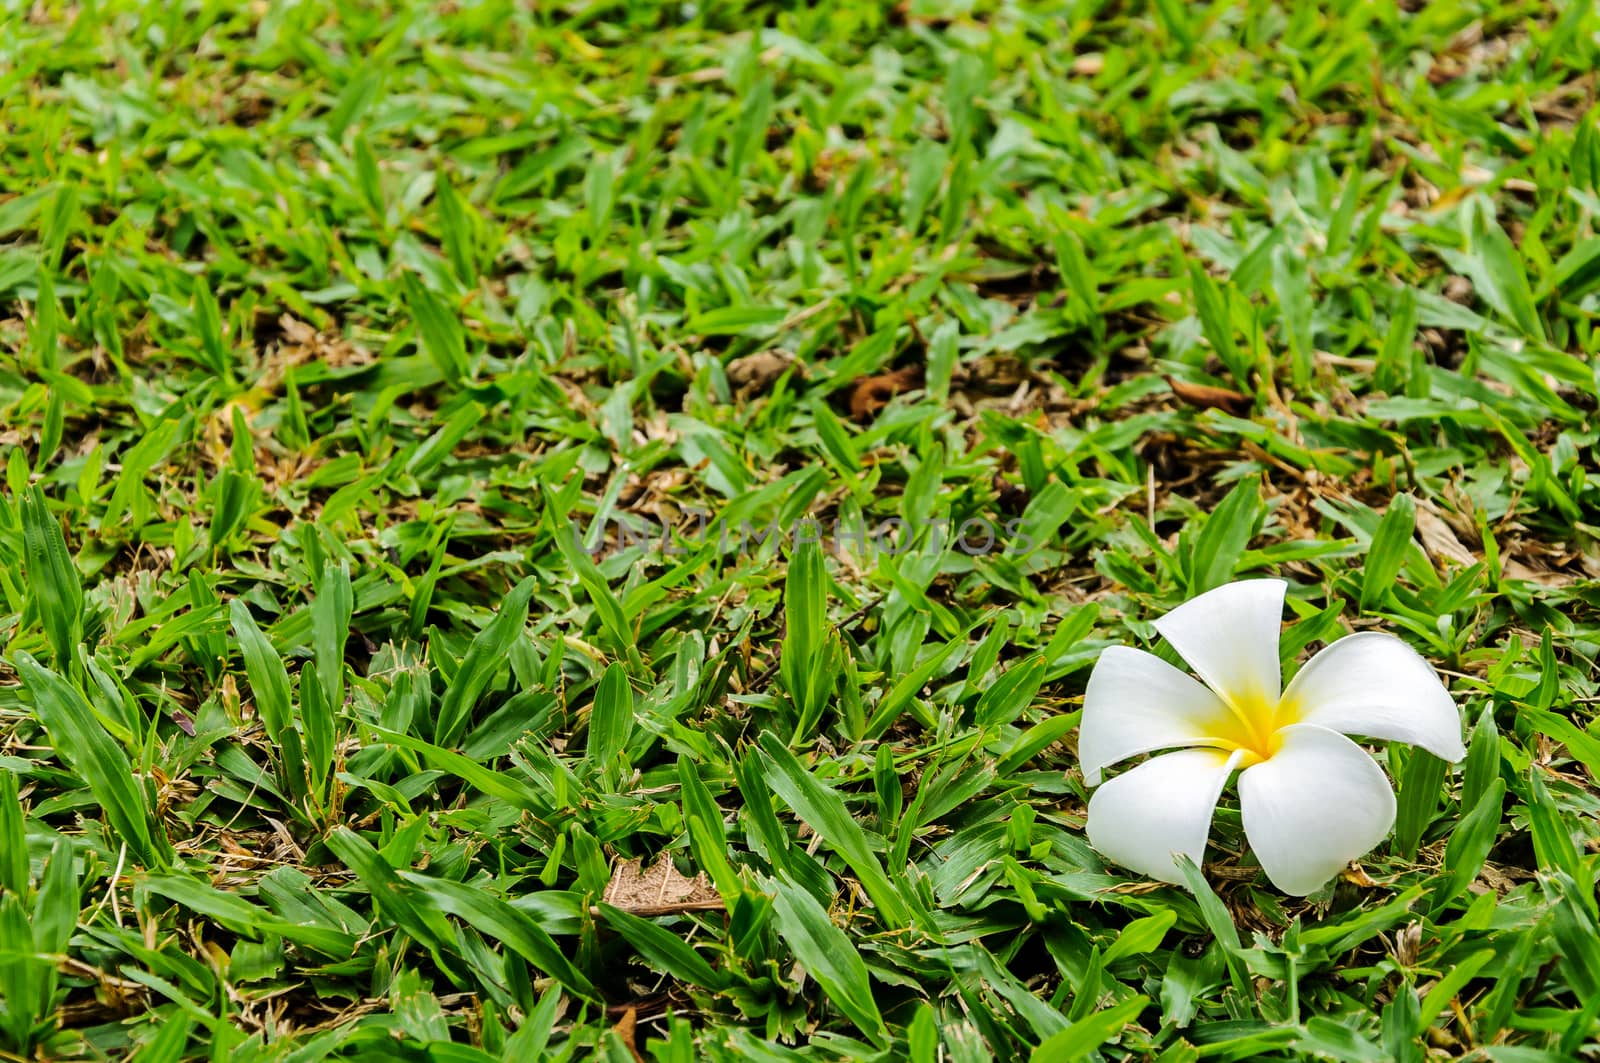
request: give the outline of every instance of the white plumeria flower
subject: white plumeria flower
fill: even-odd
[[[1216,804],[1229,777],[1236,771],[1244,832],[1269,880],[1286,894],[1301,896],[1315,891],[1388,835],[1397,810],[1393,790],[1379,766],[1345,734],[1409,742],[1453,763],[1465,757],[1458,710],[1431,666],[1405,643],[1390,635],[1368,631],[1341,638],[1313,657],[1282,690],[1278,646],[1287,583],[1276,578],[1234,582],[1200,595],[1156,621],[1154,626],[1204,681],[1199,682],[1150,653],[1126,647],[1107,648],[1094,666],[1085,695],[1078,750],[1085,784],[1098,787],[1089,804],[1086,834],[1096,850],[1123,866],[1157,879],[1181,884],[1175,853],[1201,862]],[[1102,770],[1137,755],[1167,751],[1101,784]]]

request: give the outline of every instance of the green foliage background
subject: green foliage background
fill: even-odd
[[[1597,398],[1600,160],[1594,101],[1600,19],[1592,5],[1490,0],[1412,4],[845,3],[40,3],[0,13],[0,1049],[6,1058],[790,1059],[1568,1059],[1593,1048],[1600,984],[1596,905]],[[1392,630],[1436,664],[1461,705],[1471,753],[1458,767],[1398,747],[1380,754],[1401,795],[1395,838],[1322,894],[1290,902],[1261,878],[1226,805],[1193,893],[1127,877],[1087,847],[1073,743],[1086,672],[1105,645],[1152,643],[1158,613],[1229,578],[1269,572],[1291,580],[1288,666],[1350,629]],[[705,878],[719,902],[661,913],[606,891],[617,865],[659,858]],[[820,520],[823,544],[742,533]],[[892,552],[862,537],[898,521]]]

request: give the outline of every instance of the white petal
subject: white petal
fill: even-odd
[[[1150,877],[1176,883],[1183,881],[1172,854],[1185,853],[1198,865],[1202,859],[1214,809],[1226,780],[1243,754],[1211,750],[1185,750],[1158,756],[1106,782],[1094,792],[1089,805],[1086,832],[1090,845],[1115,863]]]
[[[1314,656],[1291,681],[1282,703],[1279,718],[1314,724],[1343,733],[1408,742],[1453,763],[1465,757],[1458,710],[1432,667],[1408,645],[1391,635],[1367,631],[1339,639]]]
[[[1367,853],[1387,835],[1395,818],[1396,804],[1392,788],[1379,767],[1360,747],[1340,734],[1315,725],[1298,724],[1279,731],[1282,744],[1272,757],[1241,772],[1238,783],[1243,826],[1252,849],[1271,882],[1286,894],[1303,896],[1324,885],[1351,861]]]
[[[1196,597],[1154,622],[1154,626],[1206,683],[1229,703],[1249,713],[1262,704],[1270,706],[1277,702],[1281,680],[1278,647],[1287,583],[1277,579],[1258,579],[1229,583]]]
[[[1215,722],[1229,714],[1225,705],[1205,686],[1154,655],[1140,650],[1119,646],[1106,649],[1097,660],[1087,686],[1077,750],[1086,784],[1098,786],[1103,769],[1138,754],[1202,744],[1216,732]]]

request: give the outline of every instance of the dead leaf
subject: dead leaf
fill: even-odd
[[[853,421],[862,422],[869,420],[889,402],[894,396],[919,386],[922,382],[922,371],[920,366],[908,366],[898,370],[859,379],[854,385],[850,399],[850,411]]]
[[[1340,875],[1341,880],[1363,888],[1378,888],[1381,884],[1370,877],[1359,863],[1352,862]]]
[[[764,393],[796,364],[796,360],[790,352],[779,349],[770,349],[735,359],[727,364],[725,372],[729,383],[741,397]]]
[[[1028,369],[1022,360],[1012,355],[996,354],[982,357],[956,367],[954,379],[960,382],[964,389],[987,394],[1009,394],[1030,377]]]
[[[1498,895],[1503,895],[1516,887],[1518,881],[1504,870],[1486,862],[1480,870],[1478,877],[1468,888],[1476,894],[1491,891]]]
[[[1203,409],[1218,409],[1239,416],[1249,413],[1255,403],[1250,397],[1231,390],[1185,382],[1168,375],[1165,379],[1174,394],[1185,403]]]
[[[603,893],[603,901],[613,907],[641,916],[667,915],[685,911],[719,909],[723,907],[722,899],[702,871],[690,879],[677,871],[670,856],[662,855],[649,869],[643,868],[641,859],[621,860],[614,866],[611,878]]]
[[[1505,578],[1531,582],[1550,589],[1562,589],[1577,581],[1577,577],[1569,573],[1540,568],[1535,568],[1514,557],[1503,558],[1502,571]]]
[[[1417,533],[1427,553],[1436,561],[1447,558],[1463,566],[1470,566],[1477,560],[1472,553],[1459,539],[1452,528],[1440,515],[1432,503],[1425,500],[1418,503],[1415,516]]]
[[[633,1058],[638,1063],[645,1063],[644,1059],[638,1050],[636,1042],[636,1029],[637,1017],[636,1008],[629,1006],[612,1030],[621,1040]]]
[[[1410,967],[1416,964],[1419,955],[1423,925],[1419,922],[1412,922],[1395,934],[1393,954],[1397,962],[1404,967]]]
[[[1220,882],[1251,882],[1258,876],[1258,870],[1253,867],[1246,867],[1233,863],[1206,862],[1203,869],[1208,879]]]
[[[320,360],[331,368],[370,364],[377,358],[372,352],[337,335],[320,332],[311,325],[285,313],[279,318],[278,325],[286,341],[270,354],[258,387],[275,388],[287,369],[309,361]]]

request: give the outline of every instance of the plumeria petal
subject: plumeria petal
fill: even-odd
[[[1238,784],[1243,825],[1251,847],[1273,885],[1287,894],[1303,896],[1323,886],[1352,860],[1364,855],[1387,835],[1395,818],[1396,804],[1392,788],[1379,767],[1360,747],[1341,734],[1313,724],[1297,724],[1280,730],[1281,746],[1272,757],[1241,772]]]
[[[1290,682],[1279,711],[1287,719],[1321,726],[1341,733],[1402,741],[1421,747],[1448,761],[1458,761],[1465,756],[1458,710],[1432,667],[1408,645],[1391,635],[1365,631],[1339,639],[1314,656]]]
[[[1152,759],[1102,784],[1090,799],[1086,832],[1090,845],[1117,864],[1150,877],[1176,883],[1183,881],[1172,854],[1180,852],[1201,863],[1215,806],[1225,783],[1243,754],[1197,749],[1168,753]]]
[[[1194,598],[1153,623],[1158,631],[1215,692],[1239,710],[1252,711],[1258,706],[1275,704],[1280,693],[1281,674],[1278,647],[1287,583],[1277,579],[1257,579],[1229,583]]]
[[[1133,756],[1153,751],[1202,745],[1215,733],[1214,721],[1227,715],[1227,708],[1210,689],[1154,655],[1140,650],[1121,646],[1105,649],[1094,666],[1085,694],[1078,749],[1085,784],[1099,785],[1103,769]]]

